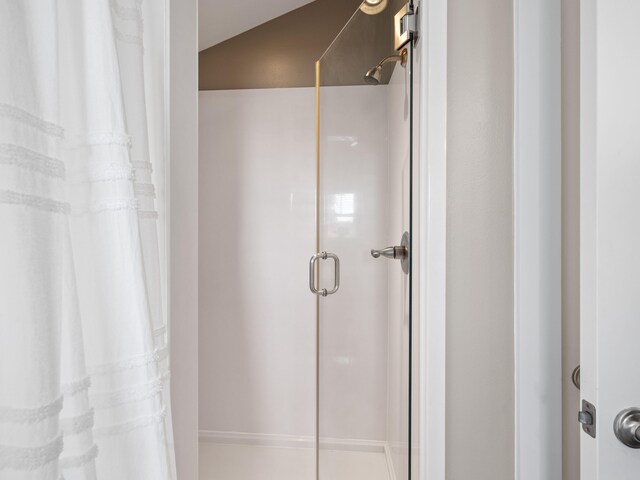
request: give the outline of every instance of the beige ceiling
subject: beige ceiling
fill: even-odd
[[[268,21],[311,2],[313,0],[199,0],[199,50],[201,51]]]

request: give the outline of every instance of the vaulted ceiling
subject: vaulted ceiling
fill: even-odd
[[[199,0],[199,50],[201,51],[268,21],[311,2],[311,0]]]

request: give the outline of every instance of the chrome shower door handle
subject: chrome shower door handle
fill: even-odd
[[[322,252],[313,255],[309,262],[309,286],[312,293],[316,295],[324,297],[335,293],[338,291],[340,284],[340,262],[338,256],[332,253]],[[333,259],[335,268],[334,273],[334,285],[332,289],[328,290],[325,288],[320,289],[316,284],[316,266],[319,260],[325,260],[328,258]]]

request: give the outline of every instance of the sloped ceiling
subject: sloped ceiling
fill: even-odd
[[[311,2],[313,0],[199,0],[199,50],[201,51],[268,21]]]
[[[388,55],[394,53],[393,20],[396,13],[407,0],[388,0],[387,7],[375,15],[366,14],[358,8],[363,0],[316,0],[200,52],[199,57],[199,90],[223,90],[246,89],[312,87],[316,82],[316,61],[320,59],[321,85],[326,86],[364,85],[363,74]],[[396,64],[383,68],[381,84],[387,84]]]
[[[315,63],[320,57],[360,5],[361,0],[316,0],[200,52],[199,57],[199,90],[216,90],[307,87],[315,85]],[[362,72],[357,72],[358,82],[362,83]],[[392,50],[392,39],[388,39]]]

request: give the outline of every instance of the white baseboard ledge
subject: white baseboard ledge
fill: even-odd
[[[249,433],[242,432],[214,431],[200,430],[199,435],[200,442],[239,445],[266,446],[270,447],[291,448],[314,448],[315,444],[315,437],[311,436],[302,436],[279,434]],[[385,453],[386,442],[375,440],[351,439],[325,438],[321,438],[320,441],[321,448],[337,450],[366,452]]]
[[[259,446],[277,448],[294,448],[311,449],[315,447],[315,437],[278,434],[250,433],[239,432],[199,430],[199,439],[201,443],[210,443],[230,445],[238,445]],[[381,453],[385,455],[390,480],[397,480],[392,456],[394,451],[403,450],[396,445],[391,445],[387,442],[376,440],[353,439],[321,438],[320,443],[322,449],[344,451],[377,453]]]

